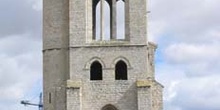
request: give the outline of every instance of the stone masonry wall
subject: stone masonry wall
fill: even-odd
[[[155,80],[152,85],[152,92],[153,90],[152,95],[152,106],[153,110],[163,110],[163,86],[157,82]]]
[[[96,41],[92,40],[93,35],[92,28],[92,0],[43,0],[43,15],[44,13],[43,22],[43,55],[44,105],[44,110],[99,110],[106,105],[110,104],[115,106],[119,110],[162,110],[162,86],[157,83],[149,86],[138,87],[136,82],[140,80],[145,81],[150,79],[154,79],[154,63],[153,65],[155,46],[153,45],[148,46],[147,37],[147,15],[146,17],[147,8],[146,4],[147,0],[125,0],[126,11],[125,14],[126,35],[125,40],[105,41]],[[101,63],[103,71],[103,80],[99,81],[90,81],[90,67],[92,62],[97,61]],[[128,80],[115,80],[115,64],[121,60],[126,63],[128,71]]]

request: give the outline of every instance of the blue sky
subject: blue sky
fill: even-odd
[[[156,54],[156,79],[164,85],[164,110],[220,110],[220,57],[220,16],[219,11],[220,0],[148,0],[148,10],[152,12],[148,14],[148,40],[158,44],[158,48]],[[37,107],[25,107],[20,104],[20,100],[27,99],[37,103],[39,94],[42,90],[42,39],[42,0],[0,0],[0,58],[0,106],[1,110],[37,110]]]

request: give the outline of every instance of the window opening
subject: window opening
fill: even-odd
[[[128,79],[127,76],[127,66],[125,62],[124,61],[120,61],[116,64],[115,71],[115,75],[116,73],[115,78],[117,80],[127,80]]]
[[[95,19],[95,26],[92,28],[96,28],[94,29],[93,30],[95,34],[95,37],[92,38],[95,40],[110,40],[110,7],[107,1],[105,0],[100,0],[95,7],[95,12],[96,10],[95,14],[94,12],[92,13],[96,15],[93,15],[96,17],[92,19]]]
[[[104,33],[104,38],[102,39],[106,40],[110,40],[110,6],[109,5],[105,0],[104,5],[104,26],[105,26],[103,31]]]
[[[98,61],[94,61],[96,62],[93,62],[90,68],[90,80],[102,80],[102,66]]]
[[[117,8],[117,37],[115,38],[120,39],[125,39],[125,2],[122,0],[118,0],[116,4]]]
[[[94,41],[95,40],[101,40],[101,36],[100,33],[101,31],[100,24],[101,26],[100,21],[101,21],[100,16],[101,15],[100,12],[100,3],[99,1],[96,7],[96,32],[94,33],[96,33]]]
[[[49,103],[51,103],[51,93],[49,93]]]

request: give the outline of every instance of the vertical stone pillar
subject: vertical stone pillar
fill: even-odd
[[[152,97],[151,93],[152,95],[151,88],[151,82],[149,81],[137,81],[137,86],[138,102],[138,110],[152,110]]]
[[[105,23],[104,25],[105,20],[104,22],[105,16],[104,10],[105,6],[104,8],[104,2],[106,1],[102,0],[101,0],[100,4],[101,2],[100,7],[101,8],[100,11],[101,16],[100,14],[101,19],[100,26],[100,40],[104,40],[105,31],[104,27],[105,29]]]
[[[155,79],[155,53],[157,46],[157,45],[151,42],[148,42],[149,47],[148,50],[148,72],[149,76],[148,77],[152,79]]]
[[[69,52],[68,48],[69,46],[69,4],[68,0],[43,0],[43,100],[44,110],[66,110],[66,90],[65,86],[66,86],[64,81],[69,78]]]
[[[150,87],[138,87],[138,110],[152,110],[151,107],[151,96]]]
[[[117,7],[116,1],[117,2],[116,0],[112,0],[112,4],[111,8],[112,6],[111,19],[111,39],[116,39],[117,37],[117,9],[116,11]]]
[[[68,88],[67,91],[67,110],[81,110],[81,106],[79,105],[81,105],[80,100],[80,88]]]
[[[125,1],[126,5],[126,39],[128,39],[127,36],[129,36],[129,40],[131,44],[146,45],[147,43],[147,15],[146,17],[147,8],[146,4],[147,0],[127,0]]]
[[[88,8],[87,6],[93,4],[89,4],[84,1],[86,0],[63,0],[65,1],[69,1],[69,18],[67,19],[69,22],[68,27],[69,25],[69,46],[72,47],[85,45],[86,41],[86,37],[88,33],[88,29],[92,29],[90,28],[88,28],[88,19],[86,18],[91,17],[86,15],[89,14],[87,10]],[[92,12],[91,10],[90,14]],[[91,35],[90,36],[91,38]]]
[[[94,23],[96,19],[96,13],[94,12],[95,10],[96,9],[92,6],[94,5],[92,0],[87,0],[86,3],[86,8],[87,6],[86,13],[86,43],[88,43],[92,41],[93,40],[95,40],[95,36],[96,34],[95,31],[97,30],[94,30],[96,26],[95,25],[97,23]],[[93,18],[94,16],[94,20]],[[94,28],[93,26],[94,25]]]
[[[67,105],[67,109],[65,110],[82,110],[81,95],[81,82],[74,81],[72,80],[68,80],[67,83],[67,91],[66,89],[67,103],[66,101]]]
[[[90,22],[90,25],[92,25],[92,40],[96,40],[96,26],[97,28],[96,23],[96,18],[97,20],[96,15],[96,3],[95,2],[91,0],[92,1],[88,0],[89,3],[89,1],[92,2],[90,7],[92,7],[92,13],[91,17],[92,15],[91,19],[92,17],[92,22]],[[89,13],[89,10],[88,11]]]

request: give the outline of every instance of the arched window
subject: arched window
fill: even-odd
[[[92,63],[90,69],[90,80],[102,80],[102,65],[97,61],[96,61]]]
[[[93,40],[109,40],[110,38],[110,8],[109,3],[105,0],[93,0],[93,34],[94,32],[93,36]]]
[[[127,80],[128,79],[127,76],[127,66],[125,62],[120,60],[121,61],[118,61],[115,67],[115,79],[118,80]]]
[[[96,26],[96,28],[95,35],[96,33],[94,41],[95,40],[101,40],[100,32],[101,32],[100,24],[101,26],[100,21],[101,21],[100,16],[101,15],[100,8],[100,1],[99,1],[96,7],[96,22],[95,20]]]
[[[117,7],[116,11],[117,9],[117,39],[125,39],[125,2],[122,0],[118,0],[116,5]]]
[[[105,106],[100,110],[117,110],[117,108],[112,105],[111,106],[110,104]]]

